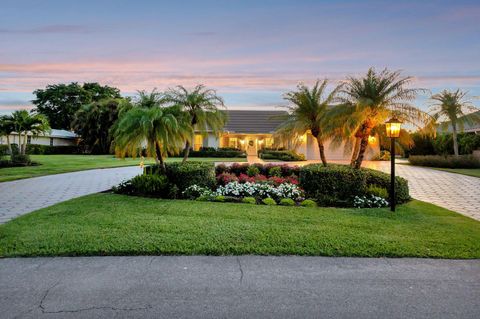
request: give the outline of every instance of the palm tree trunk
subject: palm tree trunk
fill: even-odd
[[[459,156],[459,151],[458,147],[457,134],[456,125],[454,124],[452,124],[453,140],[454,154],[455,156]]]
[[[13,160],[13,150],[11,145],[10,140],[9,134],[6,135],[8,148],[10,155],[10,159]]]
[[[361,167],[364,157],[364,155],[368,145],[368,139],[371,129],[367,129],[364,133],[361,139],[360,146],[357,159],[356,160],[354,166],[354,168],[358,169]]]
[[[164,173],[166,171],[165,162],[164,162],[159,143],[156,140],[155,145],[156,161],[160,166]]]
[[[323,165],[324,166],[326,167],[327,165],[327,161],[325,155],[325,151],[322,139],[317,135],[316,137],[318,146],[319,148],[320,157]]]
[[[351,158],[351,162],[350,163],[351,167],[354,167],[355,165],[356,160],[358,156],[360,147],[361,139],[362,138],[356,137],[355,138],[355,142],[354,147]]]
[[[189,156],[189,153],[191,145],[189,141],[186,141],[184,151],[184,156],[182,162],[183,163],[185,163],[187,160]]]
[[[27,137],[27,133],[25,130],[24,137],[22,151],[22,155],[25,155],[26,153]]]

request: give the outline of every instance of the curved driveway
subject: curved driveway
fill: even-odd
[[[99,169],[39,177],[9,182],[0,183],[0,224],[18,216],[32,211],[74,198],[107,190],[124,180],[133,177],[141,172],[140,167],[124,167],[120,168]],[[412,197],[452,210],[473,218],[480,220],[480,178],[434,170],[427,168],[398,164],[396,168],[397,174],[408,180]],[[380,170],[389,173],[389,162],[365,162],[364,166]]]
[[[141,168],[137,166],[127,167],[89,170],[69,173],[52,175],[32,178],[0,183],[0,224],[23,214],[45,207],[74,198],[107,190],[123,181],[141,173]]]

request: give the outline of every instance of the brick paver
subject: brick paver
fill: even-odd
[[[105,169],[99,169],[53,175],[0,183],[0,224],[23,214],[67,200],[82,196],[107,190],[123,181],[141,173],[141,169],[138,167],[128,167]]]
[[[413,198],[434,204],[468,216],[480,221],[480,178],[468,176],[416,166],[396,164],[396,174],[407,179],[409,184],[410,194]],[[371,161],[365,163],[365,167],[376,169],[388,173],[390,172],[390,162]]]

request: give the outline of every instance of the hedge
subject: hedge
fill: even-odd
[[[434,167],[445,168],[480,168],[480,160],[472,155],[461,155],[457,156],[451,155],[446,156],[438,155],[434,155],[418,156],[410,155],[409,160],[410,164],[420,166]]]
[[[286,164],[263,164],[259,163],[249,164],[245,163],[243,164],[235,163],[231,164],[233,165],[228,166],[224,164],[220,164],[215,167],[216,175],[219,175],[223,173],[229,173],[238,176],[241,174],[247,174],[248,168],[252,166],[256,167],[261,175],[264,175],[268,177],[281,175],[278,177],[288,177],[292,175],[298,176],[300,172],[300,166],[294,166]]]
[[[68,154],[78,154],[82,153],[80,147],[76,145],[64,146],[56,146],[44,145],[28,144],[27,147],[26,152],[29,154],[43,155]]]
[[[179,194],[188,187],[195,184],[202,187],[213,188],[216,184],[214,163],[196,162],[188,162],[184,163],[166,163],[166,172],[165,172],[170,184],[178,189]],[[152,165],[150,166],[146,166],[144,170],[145,174],[163,174],[163,170],[157,165]]]
[[[354,169],[345,165],[330,165],[326,167],[320,164],[311,164],[302,168],[300,172],[300,185],[305,191],[306,197],[315,199],[320,205],[345,206],[350,206],[355,196],[362,196],[366,194],[369,186],[374,185],[378,187],[384,188],[389,192],[390,182],[390,175],[377,171],[369,169]],[[405,202],[410,199],[407,181],[400,177],[396,177],[396,202],[400,204]]]
[[[305,161],[305,157],[303,154],[299,154],[293,151],[279,150],[261,150],[258,152],[258,156],[262,159],[276,159],[284,161]]]
[[[246,157],[246,153],[238,149],[230,148],[221,148],[205,147],[201,147],[199,151],[190,150],[189,155],[189,157],[211,157],[220,158],[218,157],[227,158],[244,158]],[[180,155],[183,156],[183,150]]]

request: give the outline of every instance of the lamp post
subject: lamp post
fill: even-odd
[[[401,123],[395,116],[385,123],[386,127],[386,134],[391,140],[391,148],[390,152],[391,158],[391,175],[390,196],[390,207],[392,212],[396,211],[395,210],[395,197],[396,199],[395,192],[395,138],[398,138],[400,134]]]

